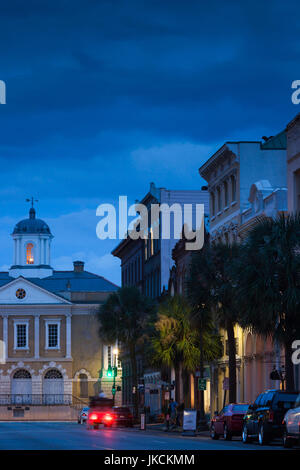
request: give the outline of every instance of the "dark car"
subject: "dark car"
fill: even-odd
[[[112,411],[113,419],[112,424],[121,425],[131,427],[133,426],[133,416],[130,409],[128,407],[122,406],[113,406]]]
[[[227,440],[231,440],[232,436],[241,436],[242,432],[244,414],[248,411],[249,404],[238,403],[234,404],[230,404],[224,407],[219,414],[217,412],[211,421],[210,432],[211,438],[215,440],[222,436]]]
[[[287,411],[293,407],[298,395],[298,392],[290,392],[279,390],[268,390],[258,396],[254,403],[250,405],[244,419],[242,435],[242,439],[244,443],[250,442],[253,439],[258,439],[259,444],[262,445],[269,443],[274,437],[282,437],[284,427],[283,424],[283,418]]]
[[[300,444],[300,394],[299,394],[293,408],[288,411],[284,417],[283,424],[284,427],[283,432],[283,447],[288,448],[293,447],[294,444]]]

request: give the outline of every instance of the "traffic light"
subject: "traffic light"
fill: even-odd
[[[117,377],[117,372],[118,374],[117,368],[115,365],[113,368],[113,373],[114,377]]]
[[[111,366],[109,364],[107,371],[107,377],[112,377],[113,375],[113,371]]]

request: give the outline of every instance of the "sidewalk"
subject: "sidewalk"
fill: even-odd
[[[146,430],[148,430],[160,432],[164,432],[168,434],[173,434],[171,433],[178,434],[182,434],[183,430],[182,431],[182,427],[177,427],[171,430],[167,431],[166,432],[166,427],[164,423],[147,423],[146,428]],[[198,431],[196,432],[196,436],[205,437],[209,437],[210,435],[209,430],[205,430],[207,431]],[[139,428],[139,425],[135,426]]]

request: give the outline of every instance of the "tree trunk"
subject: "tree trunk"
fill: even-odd
[[[286,390],[290,391],[294,391],[295,387],[294,376],[294,366],[292,362],[292,355],[293,351],[291,346],[292,342],[293,341],[287,341],[284,346],[285,348],[285,366]]]
[[[191,407],[190,392],[190,384],[189,375],[183,367],[182,369],[181,376],[183,387],[183,398],[184,406],[185,408],[189,408]]]
[[[234,334],[234,325],[231,320],[227,320],[227,328],[228,344],[229,366],[229,403],[236,403],[236,344]]]
[[[204,369],[203,350],[203,333],[202,328],[199,333],[199,340],[200,358],[200,362],[199,366],[200,372],[200,378],[204,378]],[[199,394],[199,408],[200,420],[204,420],[205,419],[204,400],[204,391],[200,389]]]
[[[175,367],[175,399],[177,403],[181,403],[180,385],[180,379],[181,381],[180,374],[180,364],[176,364]]]
[[[137,371],[136,356],[135,345],[133,344],[129,346],[130,360],[131,364],[132,378],[132,387],[135,387],[135,392],[134,394],[132,389],[133,396],[133,400],[134,406],[135,416],[138,417],[138,384]]]

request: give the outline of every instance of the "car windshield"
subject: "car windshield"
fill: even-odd
[[[247,404],[241,404],[239,405],[234,405],[233,408],[233,413],[241,413],[245,414],[247,412],[249,405]]]
[[[296,400],[298,395],[296,394],[286,394],[280,393],[275,396],[273,404],[273,408],[288,410],[294,407],[294,404]]]

